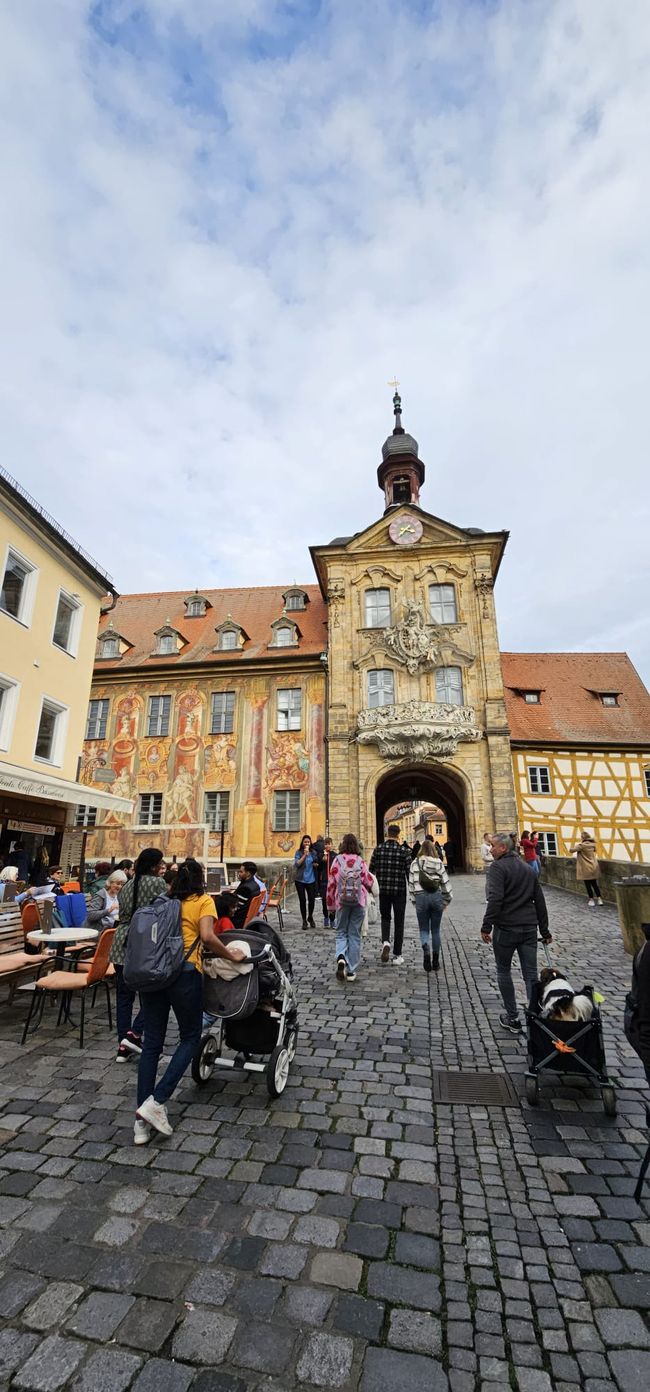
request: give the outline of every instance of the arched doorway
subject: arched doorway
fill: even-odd
[[[447,817],[448,835],[456,850],[455,862],[458,868],[466,868],[467,834],[464,787],[458,775],[446,766],[437,764],[415,765],[408,767],[402,766],[386,773],[377,786],[376,795],[376,833],[378,842],[383,841],[385,813],[397,803],[416,800],[434,803],[442,808]]]

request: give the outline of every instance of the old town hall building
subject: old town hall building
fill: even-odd
[[[584,825],[596,833],[600,853],[612,858],[650,861],[650,697],[625,654],[509,654],[500,652],[493,592],[508,534],[455,526],[425,511],[419,499],[426,472],[415,439],[402,427],[400,397],[394,396],[395,427],[384,444],[377,476],[385,504],[382,516],[359,533],[310,548],[318,584],[121,596],[102,614],[81,773],[89,798],[77,811],[78,825],[88,827],[88,857],[119,858],[155,841],[169,856],[195,855],[209,863],[246,855],[261,861],[291,859],[302,831],[340,835],[353,828],[368,848],[382,835],[384,811],[401,802],[424,800],[442,808],[461,863],[478,868],[482,832],[534,824],[549,854],[566,854]],[[134,803],[134,813],[98,810],[92,796],[98,786]]]

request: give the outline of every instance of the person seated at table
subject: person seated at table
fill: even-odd
[[[98,893],[93,894],[87,913],[87,924],[100,930],[116,926],[119,914],[118,896],[122,887],[127,881],[127,876],[124,871],[115,869],[108,876],[104,887],[100,889]]]
[[[46,881],[39,885],[31,885],[15,898],[19,904],[28,899],[53,898],[64,893],[63,883],[64,873],[62,867],[54,866],[48,872]]]
[[[235,926],[234,919],[234,915],[236,911],[237,902],[234,894],[225,891],[216,896],[215,900],[215,904],[217,915],[217,919],[214,925],[214,933],[219,934],[233,930]]]
[[[245,861],[240,867],[238,873],[238,882],[234,888],[234,894],[236,902],[236,907],[234,913],[234,926],[238,929],[243,929],[251,901],[260,894],[260,888],[256,878],[257,864],[251,861]]]

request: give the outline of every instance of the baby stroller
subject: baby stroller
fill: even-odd
[[[220,936],[225,945],[235,941],[248,943],[252,954],[245,964],[251,970],[233,974],[231,979],[210,975],[210,958],[204,958],[204,1011],[214,1019],[204,1032],[192,1065],[193,1080],[200,1085],[207,1084],[216,1066],[266,1074],[267,1088],[271,1097],[281,1096],[287,1084],[290,1066],[296,1052],[298,1036],[297,994],[294,986],[291,959],[279,933],[263,919],[254,919],[245,929],[228,931]],[[235,1053],[235,1058],[223,1057],[224,1045]],[[262,1062],[259,1057],[268,1057],[268,1062]]]
[[[592,1017],[585,1021],[561,1021],[542,1017],[540,1013],[540,999],[541,985],[538,981],[532,991],[530,1006],[526,1009],[528,1060],[528,1070],[525,1075],[525,1092],[528,1103],[532,1106],[537,1105],[539,1098],[539,1074],[543,1069],[562,1074],[586,1074],[600,1088],[604,1111],[607,1116],[616,1115],[616,1096],[614,1087],[608,1075],[603,1040],[602,1019],[592,986],[581,988],[591,1000],[593,1008]],[[545,946],[547,962],[552,965],[548,950]]]

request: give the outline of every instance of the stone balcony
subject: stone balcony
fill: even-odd
[[[460,742],[474,742],[482,738],[482,731],[477,725],[474,711],[470,707],[421,701],[413,699],[406,702],[362,710],[358,713],[356,738],[357,744],[376,744],[381,757],[422,759],[429,757],[443,758],[453,756]]]

